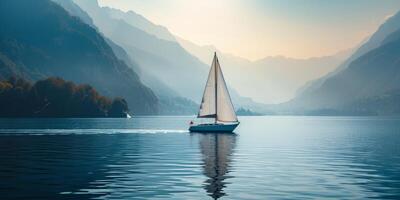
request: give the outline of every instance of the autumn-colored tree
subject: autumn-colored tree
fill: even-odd
[[[60,78],[52,77],[38,81],[33,85],[29,82],[23,79],[13,77],[6,81],[0,81],[0,117],[125,117],[128,110],[127,102],[121,98],[116,98],[112,100],[99,94],[94,88],[89,85],[77,85],[72,82],[66,81]]]

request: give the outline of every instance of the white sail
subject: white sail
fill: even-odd
[[[215,53],[214,57],[208,78],[204,92],[198,116],[200,118],[214,118],[218,121],[225,122],[237,122],[237,118],[233,107],[227,87],[217,57]]]
[[[200,109],[198,115],[199,118],[215,118],[216,116],[216,78],[215,71],[216,63],[216,58],[215,56],[210,70],[203,95],[203,97],[200,105]]]
[[[218,58],[216,58],[217,84],[217,121],[226,122],[236,122],[238,121],[229,93],[223,74],[218,61]]]

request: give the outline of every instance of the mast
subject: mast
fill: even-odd
[[[218,84],[217,86],[218,78],[217,67],[218,67],[217,65],[218,59],[216,55],[216,52],[214,52],[214,54],[215,60],[214,58],[215,65],[214,63],[215,67],[215,74],[214,72],[215,78],[215,124],[217,123],[218,109]]]

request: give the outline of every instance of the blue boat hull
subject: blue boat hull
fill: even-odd
[[[229,124],[223,124],[219,123],[215,124],[213,123],[209,123],[211,124],[199,124],[190,126],[189,131],[191,132],[210,133],[229,133],[233,132],[235,128],[239,125],[239,123]]]

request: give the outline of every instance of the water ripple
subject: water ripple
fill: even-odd
[[[0,145],[0,194],[3,199],[219,199],[400,199],[400,131],[398,118],[366,118],[270,117],[256,117],[240,118],[241,124],[235,134],[189,134],[186,130],[188,118],[182,117],[155,118],[148,117],[131,120],[80,119],[56,120],[46,119],[27,121],[0,120]],[[42,122],[50,125],[44,126]]]

